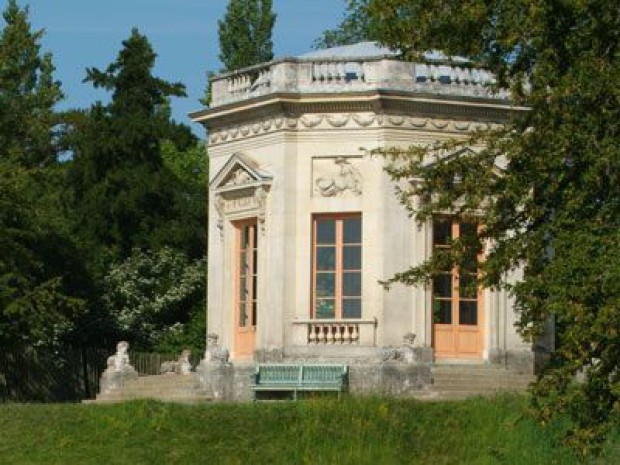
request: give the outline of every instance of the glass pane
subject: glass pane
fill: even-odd
[[[461,261],[460,268],[463,270],[475,273],[477,270],[478,261],[477,258],[477,251],[474,249],[468,249],[464,254]]]
[[[345,296],[361,296],[361,272],[349,272],[343,273],[343,277],[342,286],[343,286],[342,293]]]
[[[361,270],[361,246],[343,246],[343,269],[348,270]]]
[[[246,249],[249,243],[249,233],[250,227],[248,226],[243,226],[242,229],[242,238],[241,247],[242,249]]]
[[[247,312],[247,307],[244,301],[239,304],[239,327],[243,327],[247,326],[248,317]]]
[[[477,301],[459,301],[459,324],[464,325],[477,325]]]
[[[343,318],[361,318],[361,299],[344,299],[343,302],[342,314]]]
[[[252,225],[251,227],[253,239],[253,247],[256,248],[257,246],[257,233],[258,227],[257,229],[256,225]]]
[[[240,253],[240,260],[239,264],[240,268],[239,267],[240,273],[241,275],[245,275],[247,271],[247,255],[245,252],[241,252],[243,253]]]
[[[452,237],[452,224],[451,219],[439,218],[434,220],[433,229],[433,241],[434,245],[447,245],[451,241]]]
[[[255,274],[252,278],[252,298],[255,299],[257,298],[257,281],[256,276]]]
[[[243,301],[246,300],[247,292],[246,281],[245,277],[242,277],[239,282],[239,301]]]
[[[460,224],[460,236],[462,237],[466,237],[466,239],[470,241],[474,239],[477,235],[477,230],[478,226],[476,223],[468,222],[464,222]]]
[[[335,309],[334,300],[328,299],[330,300],[318,300],[316,303],[316,310],[315,314],[317,319],[326,318],[335,318]]]
[[[335,273],[316,273],[316,297],[331,297],[335,295]]]
[[[255,274],[257,273],[257,253],[256,248],[253,253],[252,273]]]
[[[439,275],[433,279],[433,293],[434,297],[439,297],[450,298],[452,295],[452,275]]]
[[[316,220],[316,238],[317,244],[335,244],[336,240],[336,225],[335,220]]]
[[[358,243],[358,244],[362,242],[362,229],[361,218],[348,218],[343,220],[343,242],[346,243]]]
[[[433,319],[434,323],[443,324],[452,324],[452,302],[449,300],[444,300],[434,299],[433,312]]]
[[[459,296],[462,298],[466,298],[477,299],[477,280],[475,275],[471,274],[461,274],[459,281]]]
[[[336,251],[335,247],[317,247],[316,252],[316,270],[335,270],[336,255]]]
[[[258,302],[254,301],[252,303],[252,326],[256,326],[257,324],[257,303]]]

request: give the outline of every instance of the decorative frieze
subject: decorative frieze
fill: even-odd
[[[248,124],[235,125],[212,131],[209,137],[209,144],[214,145],[241,138],[278,131],[282,129],[306,130],[336,128],[342,129],[383,128],[422,130],[448,132],[465,132],[499,127],[502,125],[471,121],[431,118],[426,118],[401,114],[384,115],[365,112],[366,113],[333,113],[325,115],[321,114],[305,114],[298,117],[277,117]]]

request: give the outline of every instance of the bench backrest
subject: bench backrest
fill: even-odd
[[[347,366],[335,364],[259,364],[256,368],[256,373],[255,378],[257,383],[262,384],[278,384],[319,385],[332,384],[345,385],[347,376]]]
[[[272,384],[285,384],[298,383],[300,379],[300,365],[280,364],[267,364],[265,365],[258,365],[256,371],[257,377],[257,381],[261,383]]]
[[[342,384],[346,379],[347,367],[344,365],[326,365],[315,364],[311,365],[302,365],[302,384]]]

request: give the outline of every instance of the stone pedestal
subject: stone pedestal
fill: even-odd
[[[138,377],[138,372],[131,366],[127,366],[120,370],[106,369],[102,374],[100,382],[100,393],[107,394],[116,389],[122,389],[127,381]]]
[[[234,383],[235,371],[233,365],[228,363],[224,364],[220,363],[210,363],[203,359],[196,368],[196,373],[200,381],[201,386],[207,396],[211,397],[213,401],[232,401],[234,398]]]

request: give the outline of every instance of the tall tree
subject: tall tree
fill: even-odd
[[[533,392],[538,414],[545,423],[567,413],[572,420],[566,439],[584,453],[599,446],[614,419],[620,412],[620,145],[620,10],[615,2],[604,0],[511,0],[493,3],[480,0],[432,2],[409,0],[371,0],[368,11],[375,19],[381,40],[413,59],[429,48],[472,57],[495,73],[500,85],[511,89],[515,105],[527,105],[530,109],[514,115],[514,120],[502,128],[427,149],[385,150],[393,159],[389,172],[395,180],[419,178],[413,189],[400,191],[401,198],[420,222],[451,206],[454,214],[480,218],[484,226],[480,240],[487,242],[490,250],[480,269],[484,285],[506,287],[514,294],[520,317],[518,328],[531,341],[541,334],[547,321],[555,320],[560,343],[550,365],[540,378]],[[475,247],[476,240],[455,242],[450,256],[437,256],[394,277],[391,281],[420,285],[446,266],[445,259],[457,264],[470,245]],[[485,143],[485,150],[462,157],[442,157],[447,150],[454,151],[460,146]],[[517,285],[506,281],[506,272],[521,267],[524,276]],[[494,165],[499,158],[505,167],[499,176]],[[421,196],[426,202],[413,202]]]
[[[41,41],[44,31],[32,31],[28,18],[28,8],[21,9],[15,0],[9,0],[3,15],[6,24],[0,37],[0,116],[0,157],[5,161],[16,163],[25,168],[37,167],[54,162],[57,152],[55,145],[55,131],[60,117],[52,107],[62,99],[61,84],[53,79],[54,68],[50,53],[41,54]]]
[[[75,317],[83,310],[84,303],[79,290],[83,283],[78,256],[67,233],[66,223],[60,215],[60,167],[57,159],[59,151],[57,132],[61,118],[54,108],[62,97],[60,83],[54,80],[51,54],[41,54],[42,31],[33,31],[28,21],[28,8],[20,9],[15,0],[9,0],[3,16],[5,22],[0,37],[0,345],[51,345],[59,343],[70,331]]]
[[[179,83],[172,84],[151,75],[156,56],[146,37],[134,29],[113,63],[104,71],[88,68],[86,81],[112,92],[112,99],[108,105],[96,104],[84,115],[77,118],[73,134],[74,159],[69,174],[69,180],[73,206],[85,245],[94,248],[99,259],[106,256],[113,261],[128,258],[133,248],[156,249],[164,245],[178,246],[193,256],[202,257],[203,245],[201,240],[196,238],[196,228],[203,228],[202,224],[189,223],[177,215],[176,203],[179,199],[177,178],[164,166],[161,151],[162,141],[169,140],[181,151],[195,145],[196,139],[187,127],[171,121],[168,100],[172,96],[185,96],[184,86]]]
[[[219,31],[220,53],[219,57],[228,72],[229,71],[272,60],[273,54],[272,32],[276,17],[272,10],[272,0],[230,0],[224,18],[218,22]]]

